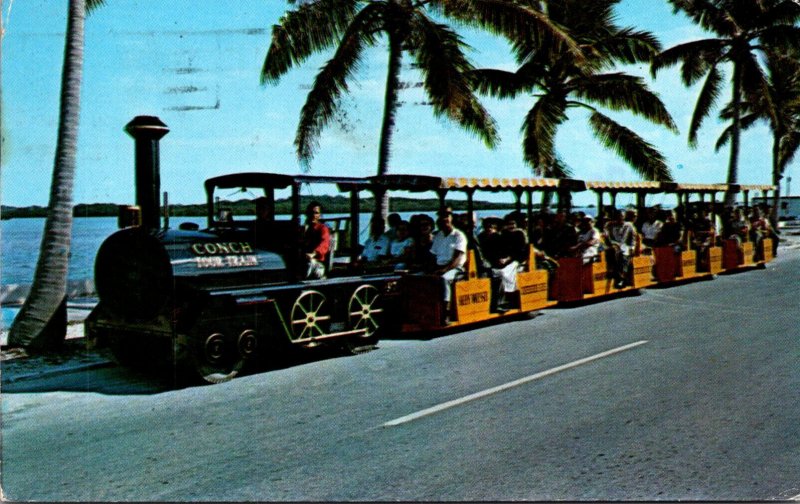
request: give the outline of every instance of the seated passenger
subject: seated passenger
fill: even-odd
[[[433,219],[426,215],[422,214],[412,215],[412,221],[415,225],[410,228],[411,234],[414,244],[411,256],[411,269],[415,271],[428,271],[434,268],[436,257],[431,253],[431,249],[433,238]]]
[[[544,246],[548,225],[547,227],[546,221],[549,215],[545,213],[539,213],[534,219],[530,237],[530,244],[534,247],[535,259],[535,269],[543,269],[552,272],[558,268],[558,261],[546,255],[544,250]]]
[[[386,237],[391,241],[396,238],[397,228],[399,224],[402,220],[399,214],[395,213],[390,213],[387,217],[388,229],[385,233]]]
[[[310,279],[319,279],[325,277],[325,260],[330,250],[331,237],[329,228],[325,224],[321,222],[321,214],[322,208],[320,202],[313,201],[307,205],[305,214],[306,218],[305,224],[301,230],[302,234],[301,247],[302,255],[305,265],[305,278]]]
[[[482,229],[477,238],[482,253],[481,272],[484,276],[490,274],[492,266],[498,261],[501,251],[501,243],[500,228],[503,223],[502,219],[492,216],[482,219]]]
[[[564,211],[559,210],[553,217],[551,224],[545,231],[543,242],[544,252],[549,256],[557,259],[564,257],[572,257],[574,253],[570,250],[577,242],[577,234],[575,228],[567,223],[567,217]]]
[[[453,226],[453,213],[447,209],[439,212],[437,223],[439,229],[433,237],[430,251],[435,256],[435,265],[433,273],[441,276],[443,289],[443,300],[445,304],[445,324],[449,321],[446,315],[450,312],[451,292],[451,287],[457,277],[463,274],[463,268],[466,262],[467,244],[467,239],[464,233]]]
[[[396,270],[406,269],[413,258],[414,240],[410,235],[409,222],[402,220],[396,225],[396,234],[394,239],[390,241],[389,248],[389,260],[394,264]]]
[[[573,248],[574,252],[579,256],[583,258],[583,264],[589,264],[595,261],[599,254],[602,241],[602,237],[600,233],[594,226],[594,222],[592,216],[584,216],[578,224],[578,235],[577,239],[578,243]]]
[[[693,226],[694,234],[691,247],[697,250],[698,256],[697,265],[700,270],[706,270],[709,266],[706,253],[709,248],[715,244],[716,232],[713,222],[709,217],[706,209],[701,209],[699,214],[694,221]]]
[[[769,238],[771,235],[771,227],[769,222],[766,218],[762,216],[758,208],[754,207],[751,212],[750,221],[751,226],[749,232],[750,240],[758,247],[764,238]]]
[[[515,292],[517,288],[517,274],[521,269],[521,265],[527,260],[528,250],[527,238],[524,232],[517,227],[516,216],[512,213],[504,217],[504,227],[500,235],[498,254],[492,265],[493,291],[497,295],[493,297],[493,304],[497,311],[503,312],[510,308],[508,294]]]
[[[607,252],[608,272],[610,278],[614,278],[616,287],[621,288],[627,284],[631,258],[634,252],[636,241],[636,231],[632,223],[635,218],[635,212],[629,210],[624,213],[621,211],[616,211],[613,220],[608,223],[606,230],[606,237],[610,247]]]
[[[677,222],[674,211],[670,210],[664,210],[662,218],[664,222],[656,237],[655,242],[656,246],[672,246],[676,253],[680,252],[682,248],[681,244],[682,238],[682,226]]]
[[[726,221],[726,238],[736,240],[738,245],[740,245],[747,241],[749,233],[749,223],[739,207],[735,207],[729,215]]]
[[[389,255],[389,247],[390,243],[389,239],[384,233],[384,220],[378,216],[373,215],[370,221],[370,231],[369,236],[365,242],[359,259],[364,262],[375,263],[387,258]]]
[[[706,248],[714,244],[714,238],[716,234],[715,226],[709,217],[707,209],[701,209],[699,213],[694,220],[693,224],[694,236],[693,245],[697,248]]]
[[[645,213],[644,219],[641,226],[642,244],[648,247],[652,247],[655,245],[656,237],[658,233],[663,225],[663,222],[658,217],[655,207],[649,207]]]
[[[234,222],[233,211],[231,208],[219,208],[217,219],[219,223],[224,224],[229,224]]]

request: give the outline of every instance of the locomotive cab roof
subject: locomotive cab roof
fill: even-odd
[[[325,183],[338,185],[340,190],[344,191],[362,183],[362,179],[354,177],[318,176],[306,175],[291,175],[263,172],[244,172],[219,176],[210,178],[205,181],[206,192],[210,194],[217,188],[223,189],[242,188],[262,188],[283,189],[297,185],[312,183]]]

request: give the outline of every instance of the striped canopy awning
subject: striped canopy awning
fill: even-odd
[[[491,190],[514,189],[555,189],[559,187],[560,179],[544,178],[446,178],[442,180],[442,188],[451,189],[476,189]]]
[[[598,191],[607,191],[611,192],[615,191],[620,192],[660,192],[664,190],[661,182],[653,181],[636,181],[630,182],[608,181],[587,181],[586,186],[588,189]]]

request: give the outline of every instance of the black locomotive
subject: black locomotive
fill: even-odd
[[[359,178],[296,176],[265,173],[239,173],[208,179],[205,184],[208,204],[208,228],[184,223],[176,230],[160,223],[159,141],[169,129],[156,117],[138,116],[125,129],[136,141],[136,198],[140,216],[123,218],[135,206],[121,209],[120,230],[108,237],[98,251],[95,266],[95,280],[99,303],[86,320],[86,335],[98,346],[109,346],[117,359],[125,364],[151,364],[157,361],[197,375],[212,383],[231,379],[246,367],[286,353],[326,344],[353,350],[373,346],[398,299],[397,286],[399,276],[390,270],[366,273],[337,265],[337,257],[348,257],[342,264],[353,264],[358,251]],[[307,184],[331,184],[350,194],[351,215],[331,221],[331,245],[324,279],[305,280],[299,248],[302,233],[300,189]],[[254,220],[230,220],[227,209],[218,207],[215,190],[261,191],[271,220],[262,226]],[[291,191],[291,215],[283,221],[275,218],[275,190]]]

